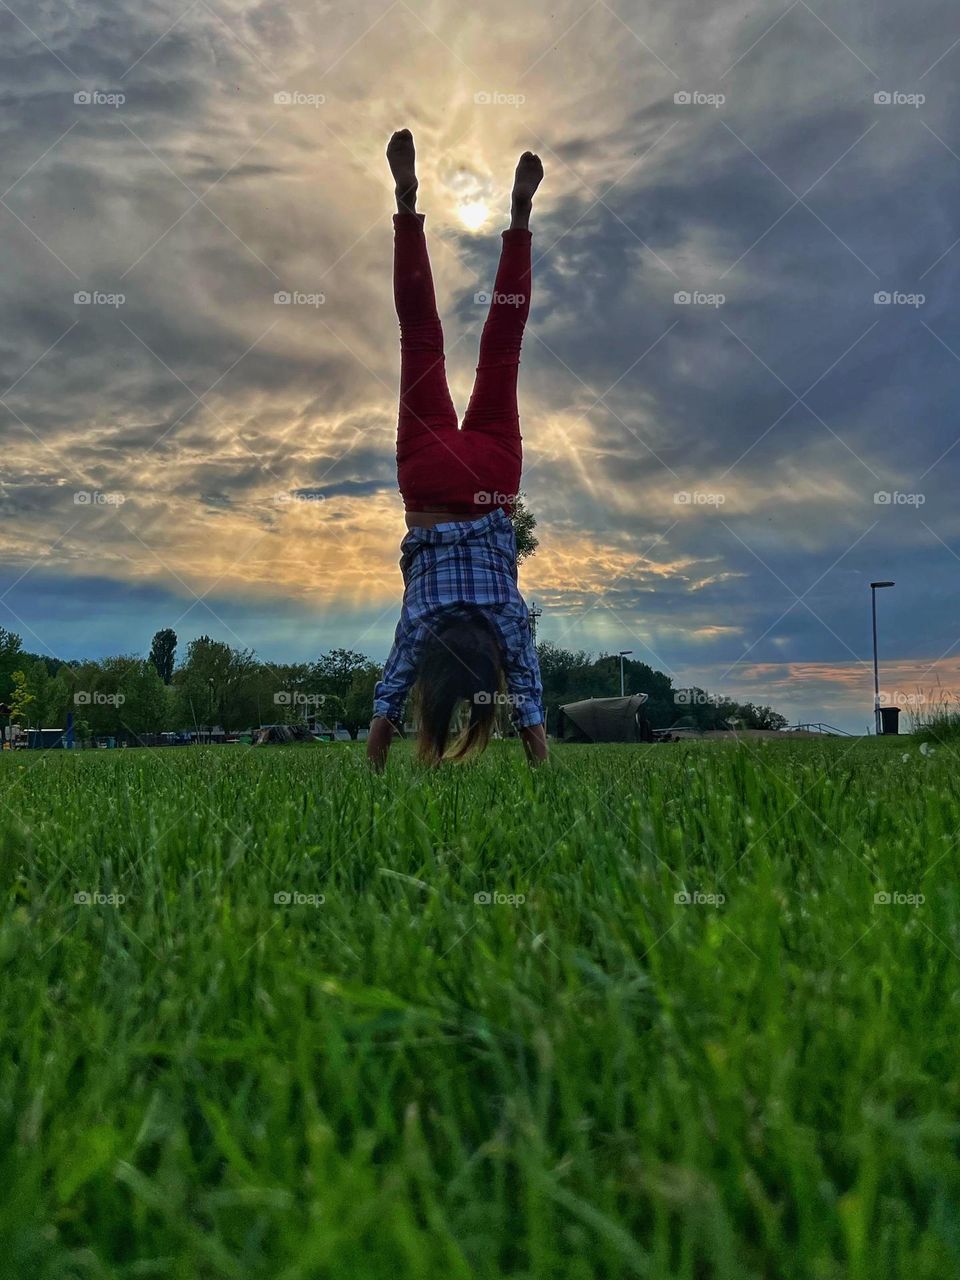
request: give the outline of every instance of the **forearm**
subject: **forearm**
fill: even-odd
[[[394,727],[388,719],[378,716],[372,720],[367,741],[367,760],[376,772],[383,771],[395,731]]]
[[[534,768],[547,760],[548,751],[545,727],[542,723],[526,727],[520,730],[520,735],[529,764]]]

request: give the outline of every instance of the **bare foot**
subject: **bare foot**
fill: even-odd
[[[543,166],[538,155],[525,151],[521,156],[517,166],[511,200],[511,227],[527,228],[532,204],[532,199],[544,176]]]
[[[398,211],[403,212],[415,212],[418,181],[416,174],[416,159],[413,135],[409,129],[402,129],[392,135],[387,145],[386,154],[394,180]]]

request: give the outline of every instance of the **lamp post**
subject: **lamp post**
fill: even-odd
[[[623,697],[625,692],[624,677],[624,665],[623,660],[625,656],[633,654],[632,651],[627,650],[619,652],[620,668],[620,696]]]
[[[873,657],[875,696],[874,703],[875,725],[875,734],[879,736],[881,732],[880,699],[879,692],[877,633],[876,590],[884,588],[892,587],[896,584],[892,581],[878,581],[870,583],[871,593],[873,643]]]
[[[542,615],[542,610],[535,602],[532,602],[528,611],[531,636],[534,644],[536,644],[537,636],[537,624],[539,619]]]

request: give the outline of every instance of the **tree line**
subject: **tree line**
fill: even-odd
[[[10,721],[24,727],[65,727],[67,714],[72,711],[77,741],[109,736],[131,740],[143,734],[221,727],[230,733],[265,724],[321,721],[331,728],[341,725],[354,735],[370,721],[374,688],[382,667],[361,653],[339,647],[303,663],[267,663],[249,649],[238,649],[204,635],[189,642],[178,663],[178,638],[170,628],[156,632],[148,656],[121,655],[95,660],[61,660],[24,651],[20,635],[0,628],[0,702],[10,707]],[[787,720],[769,707],[739,702],[699,689],[676,689],[671,678],[640,661],[624,660],[625,692],[647,694],[646,714],[653,729],[682,725],[700,729],[785,727]],[[615,696],[620,692],[620,657],[567,650],[547,640],[538,644],[548,730],[557,725],[560,705],[583,698]]]

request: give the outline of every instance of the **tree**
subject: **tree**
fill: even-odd
[[[36,727],[63,725],[65,720],[61,713],[63,709],[60,701],[57,697],[59,687],[50,673],[50,667],[43,658],[23,653],[21,657],[28,659],[21,668],[25,681],[24,689],[30,694],[30,716]]]
[[[157,650],[173,653],[174,633],[157,632],[149,658],[123,654],[98,661],[61,660],[21,651],[20,637],[0,629],[0,704],[11,703],[12,719],[22,724],[65,727],[67,714],[73,711],[75,731],[81,741],[90,736],[134,737],[167,729],[220,724],[229,731],[269,722],[343,724],[352,735],[369,722],[374,689],[381,669],[361,652],[336,648],[312,663],[274,664],[257,661],[254,654],[203,635],[189,644],[185,662],[173,672],[171,685],[165,686],[157,665]],[[788,721],[771,707],[745,703],[698,688],[674,689],[670,676],[629,658],[624,663],[625,692],[646,694],[645,714],[653,729],[682,724],[702,730],[725,729],[733,723],[748,729],[781,729]],[[556,726],[559,707],[566,702],[619,695],[619,656],[566,650],[551,641],[537,644],[548,726]],[[4,679],[10,692],[4,697]]]
[[[352,737],[356,737],[358,730],[370,724],[375,687],[380,678],[381,672],[380,668],[368,660],[365,667],[355,673],[345,703],[343,722]]]
[[[788,723],[787,719],[768,706],[760,706],[750,703],[737,706],[736,711],[739,719],[743,727],[751,729],[772,730],[779,730],[787,727]]]
[[[118,704],[118,719],[127,734],[134,737],[161,732],[167,728],[168,703],[165,684],[151,659],[132,658],[127,660],[119,674],[119,692],[124,700]]]
[[[342,649],[334,649],[327,654],[321,655],[313,669],[313,675],[320,692],[334,694],[345,700],[349,694],[354,676],[370,665],[370,660],[364,655],[354,651]]]
[[[65,726],[67,712],[70,708],[69,695],[73,687],[72,677],[77,664],[62,661],[48,655],[39,655],[22,650],[20,637],[0,627],[0,702],[11,703],[13,695],[13,676],[16,671],[24,677],[23,690],[29,694],[30,720],[37,726]]]
[[[17,634],[0,627],[0,701],[9,702],[12,695],[13,685],[12,677],[15,669],[19,669],[19,660],[22,648],[21,637]]]
[[[186,663],[175,671],[174,680],[180,693],[179,708],[182,722],[189,725],[221,725],[227,729],[244,728],[250,724],[251,689],[261,668],[251,650],[233,650],[225,643],[202,636],[189,643]]]
[[[537,523],[535,515],[526,505],[524,496],[522,492],[516,496],[513,512],[511,517],[515,532],[517,549],[517,564],[522,563],[526,558],[535,553],[539,545],[539,541],[533,533]]]
[[[123,655],[66,666],[58,673],[56,684],[60,701],[57,716],[59,723],[65,723],[67,712],[72,711],[75,717],[74,728],[77,735],[77,717],[82,717],[85,737],[108,736],[120,738],[127,734],[125,715],[127,698],[132,694],[131,683],[137,672],[145,668],[149,669],[159,684],[159,680],[148,661],[131,655]]]
[[[307,718],[312,721],[319,721],[329,728],[335,729],[337,725],[345,722],[347,712],[344,700],[334,694],[322,694],[318,695],[321,700],[317,706],[311,709],[311,713]]]
[[[69,665],[63,664],[47,686],[45,696],[46,709],[41,718],[46,725],[66,727],[67,715],[74,707],[72,695],[75,681],[75,673]]]
[[[176,633],[171,628],[166,628],[155,633],[150,650],[149,659],[152,663],[164,685],[170,685],[172,680],[175,661],[176,648],[178,641]]]
[[[27,727],[29,723],[29,706],[35,702],[34,694],[29,690],[26,673],[21,670],[15,670],[11,677],[12,691],[9,704],[11,722],[15,722],[23,728]]]

